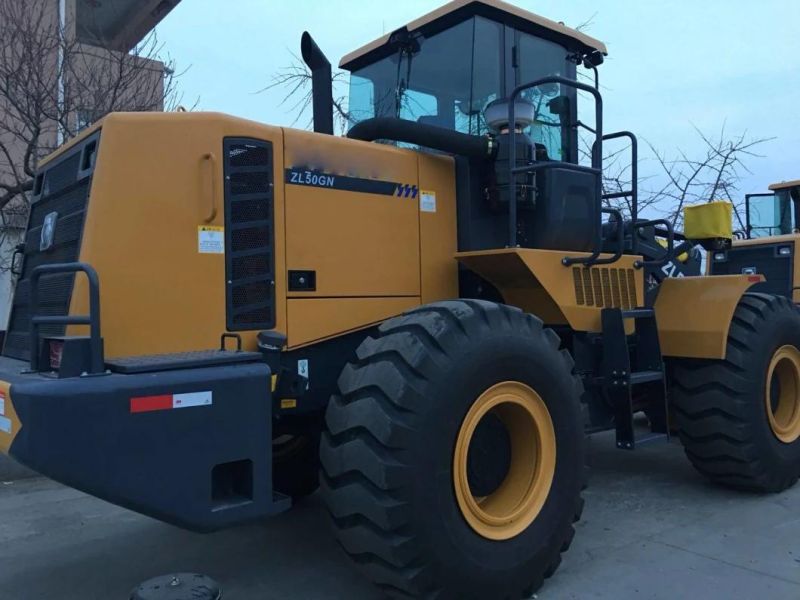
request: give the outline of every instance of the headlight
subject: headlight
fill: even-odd
[[[713,260],[717,262],[721,262],[726,260],[726,253],[724,252],[718,252],[713,254]]]

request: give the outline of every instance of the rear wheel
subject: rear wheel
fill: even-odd
[[[787,298],[762,294],[745,294],[737,307],[730,327],[726,359],[718,361],[678,361],[674,367],[672,399],[681,440],[689,458],[698,471],[719,484],[765,492],[777,492],[792,486],[800,475],[800,312]]]
[[[378,585],[391,594],[444,598],[518,598],[533,592],[557,567],[574,534],[572,523],[579,517],[582,505],[584,435],[580,403],[581,388],[568,353],[558,349],[560,339],[537,319],[510,307],[482,301],[450,301],[424,307],[383,323],[375,337],[366,339],[357,351],[357,363],[346,366],[339,380],[341,394],[333,397],[327,412],[327,428],[321,441],[322,487],[341,545]]]

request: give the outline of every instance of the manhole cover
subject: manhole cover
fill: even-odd
[[[130,600],[222,600],[222,594],[220,586],[210,578],[204,575],[191,573],[178,573],[156,577],[141,584],[131,593]]]

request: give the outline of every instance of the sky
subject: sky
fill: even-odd
[[[680,149],[693,156],[703,151],[694,126],[713,136],[723,128],[731,135],[747,132],[752,138],[776,138],[758,147],[763,158],[747,159],[749,169],[740,186],[742,193],[762,192],[771,183],[800,177],[800,2],[791,0],[511,0],[518,6],[573,27],[590,20],[586,33],[605,42],[610,53],[600,70],[607,131],[627,129],[670,157]],[[307,29],[335,66],[341,56],[443,4],[445,0],[331,0],[183,0],[158,27],[156,34],[182,74],[179,81],[185,105],[197,104],[196,109],[219,111],[271,124],[291,126],[297,115],[281,102],[285,92],[273,89],[258,94],[299,52],[301,34]],[[646,175],[657,167],[644,151],[640,171]]]

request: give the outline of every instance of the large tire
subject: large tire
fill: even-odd
[[[729,333],[726,359],[713,361],[683,360],[674,362],[672,400],[680,437],[688,457],[696,469],[714,482],[731,487],[762,492],[777,492],[794,485],[800,474],[800,362],[791,356],[800,357],[800,311],[785,297],[748,293],[743,296],[734,314]],[[781,394],[794,408],[785,417],[791,433],[779,440],[779,432],[770,422],[773,406]],[[788,349],[795,348],[785,363],[782,358]]]
[[[322,490],[341,545],[370,578],[390,595],[484,600],[528,597],[556,570],[574,535],[573,523],[579,518],[583,504],[580,493],[584,483],[584,435],[580,401],[582,388],[569,352],[559,349],[559,337],[536,318],[511,307],[484,301],[464,301],[431,304],[386,322],[357,349],[357,363],[346,366],[339,380],[340,394],[331,398],[321,444]],[[505,479],[502,471],[491,471],[495,483],[473,478],[473,464],[504,444],[472,445],[479,437],[477,426],[484,432],[496,425],[497,415],[490,412],[475,423],[474,437],[464,437],[465,426],[486,397],[507,385],[524,395],[533,390],[551,420],[553,458],[551,484],[540,497],[541,505],[518,520],[483,529],[468,505],[473,484],[488,485],[478,503],[508,492],[507,482],[529,462],[518,459],[523,454],[510,449]],[[516,440],[535,439],[541,449],[544,437],[509,437],[508,449],[521,447],[527,453],[528,444],[514,445]],[[539,481],[546,467],[528,467],[536,470],[530,481]],[[543,450],[534,462],[539,466],[548,463]],[[518,422],[535,421],[525,412]],[[526,501],[514,506],[534,507]]]

